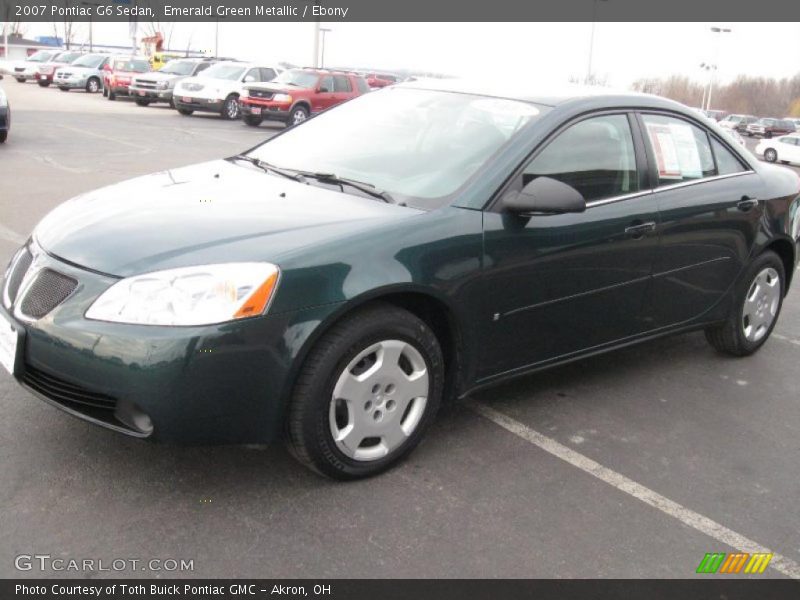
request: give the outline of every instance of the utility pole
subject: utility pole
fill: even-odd
[[[587,72],[585,84],[591,84],[593,76],[592,69],[594,44],[596,21],[598,2],[608,2],[608,0],[593,0],[592,7],[592,14],[591,29],[589,50]]]
[[[329,28],[320,28],[319,30],[322,34],[321,48],[320,57],[320,62],[319,67],[324,69],[325,42],[326,38],[326,34],[332,30]]]
[[[312,66],[315,68],[319,68],[320,40],[320,18],[318,17],[314,22],[313,56]],[[314,0],[314,5],[319,6],[320,4],[319,0]]]
[[[705,110],[707,111],[711,109],[711,100],[714,83],[718,69],[719,57],[719,36],[715,36],[715,59],[711,73],[711,78],[710,78],[708,95],[706,99],[706,105]],[[728,28],[712,27],[710,29],[712,33],[721,34],[726,33],[730,33],[732,30]]]

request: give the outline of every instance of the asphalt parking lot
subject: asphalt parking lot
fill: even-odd
[[[737,360],[715,354],[701,333],[669,338],[593,358],[488,390],[444,412],[428,437],[408,461],[378,478],[345,485],[324,480],[297,465],[281,447],[182,447],[144,443],[85,424],[41,403],[0,372],[0,577],[43,576],[39,571],[18,572],[13,557],[22,554],[50,554],[54,559],[193,559],[193,572],[102,572],[91,576],[446,578],[455,577],[690,578],[706,552],[769,551],[776,555],[763,577],[800,577],[800,398],[797,369],[800,352],[800,284],[786,298],[776,335],[753,357]],[[40,218],[60,202],[91,189],[142,174],[234,154],[279,131],[282,125],[251,128],[210,116],[183,117],[164,107],[141,108],[129,103],[7,80],[3,81],[13,109],[13,127],[8,143],[0,147],[0,260],[4,265]],[[48,571],[43,574],[76,577],[80,573]]]

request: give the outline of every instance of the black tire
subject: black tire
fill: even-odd
[[[297,378],[288,409],[287,428],[287,445],[295,458],[314,471],[334,479],[351,480],[375,475],[387,469],[410,453],[419,442],[434,419],[440,405],[444,386],[444,364],[438,340],[428,326],[413,314],[389,304],[377,303],[354,313],[332,327],[316,344],[309,354]],[[335,444],[329,421],[329,411],[334,387],[339,376],[357,355],[372,344],[389,339],[401,340],[411,345],[424,359],[429,376],[429,392],[424,411],[416,427],[404,442],[387,455],[375,460],[357,460],[344,454]]]
[[[91,77],[87,82],[85,88],[86,93],[98,93],[101,89],[102,85],[99,79],[95,77]]]
[[[263,122],[263,118],[257,116],[249,115],[244,115],[243,120],[246,125],[253,127],[257,127]]]
[[[151,101],[140,99],[135,99],[136,106],[145,107],[149,106],[150,102]]]
[[[50,84],[50,82],[48,81],[38,81],[38,85],[41,87],[48,87]]]
[[[223,103],[220,113],[222,118],[226,120],[237,120],[241,115],[241,111],[239,103],[239,98],[234,94],[230,94]]]
[[[8,135],[8,131],[3,131],[1,132],[0,133],[0,144],[5,143],[7,139]]]
[[[112,90],[108,90],[107,97],[109,101],[115,101],[116,99],[116,95]]]
[[[773,163],[777,161],[778,157],[776,150],[772,148],[767,148],[764,153],[764,158],[766,162]]]
[[[188,116],[192,115],[194,111],[190,109],[178,108],[177,110],[179,114],[180,114],[184,116]]]
[[[104,87],[102,91],[103,98],[108,96],[108,92],[107,88]]]
[[[301,105],[302,106],[295,106],[290,113],[287,121],[287,125],[291,127],[300,123],[306,120],[309,116],[309,112],[306,107]]]
[[[772,134],[773,133],[767,132],[764,137],[767,139],[771,139],[773,137]]]
[[[69,92],[70,90],[70,88],[64,87],[59,87],[59,89],[63,92]]]
[[[26,79],[24,78],[16,78],[16,81],[19,83],[26,83]]]
[[[712,327],[706,328],[705,333],[708,342],[719,352],[739,357],[751,355],[759,349],[769,338],[779,318],[785,291],[785,275],[783,262],[773,251],[765,251],[753,260],[746,269],[736,286],[733,306],[729,317],[723,324]],[[745,337],[744,322],[742,317],[745,301],[752,285],[757,275],[767,268],[772,268],[778,273],[780,289],[778,304],[775,315],[765,334],[758,341],[750,341]]]

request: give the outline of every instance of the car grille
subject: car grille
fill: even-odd
[[[22,299],[20,310],[24,316],[35,319],[42,318],[67,298],[75,289],[78,283],[75,279],[62,274],[48,268],[44,268],[36,274],[34,281],[28,288]]]
[[[59,78],[67,78],[71,76],[73,74],[70,72],[57,72],[55,76]]]
[[[33,259],[32,255],[26,246],[20,253],[12,264],[9,273],[6,290],[7,297],[10,303],[13,304],[25,275],[30,267]]]
[[[259,90],[252,90],[252,89],[248,91],[249,96],[253,98],[266,99],[268,100],[273,98],[274,92]]]
[[[151,80],[135,79],[133,83],[138,87],[144,89],[148,89],[153,90],[157,89],[157,82]]]
[[[85,412],[85,408],[101,409],[107,411],[115,411],[117,404],[117,399],[105,394],[89,390],[80,386],[67,382],[55,376],[25,364],[22,380],[29,387],[50,399],[61,404]]]
[[[16,67],[15,70],[15,72],[20,72],[20,73],[25,71],[25,67]]]

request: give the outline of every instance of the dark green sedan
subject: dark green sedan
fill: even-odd
[[[240,155],[138,178],[77,197],[57,208],[40,223],[5,273],[0,310],[0,362],[32,393],[72,415],[131,436],[191,443],[263,443],[284,435],[295,457],[318,472],[337,478],[357,478],[382,471],[409,453],[419,442],[443,402],[504,379],[667,334],[702,329],[717,350],[740,356],[756,352],[773,330],[798,259],[800,180],[791,170],[758,162],[719,129],[680,104],[651,96],[579,90],[510,91],[449,81],[402,84],[357,98],[301,124]]]

